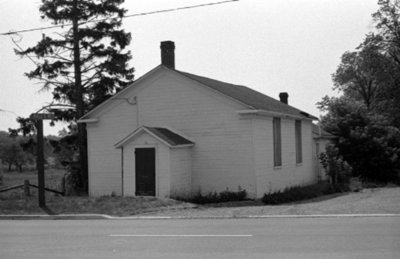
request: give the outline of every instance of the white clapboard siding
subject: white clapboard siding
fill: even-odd
[[[98,119],[97,123],[88,123],[89,187],[90,195],[108,195],[112,193],[128,195],[134,195],[134,155],[133,151],[136,144],[157,146],[160,160],[157,165],[158,174],[157,191],[158,196],[181,196],[197,193],[207,194],[214,191],[219,192],[227,190],[236,191],[240,188],[246,190],[250,197],[261,197],[265,193],[281,190],[289,186],[310,184],[317,180],[312,158],[313,152],[311,121],[302,120],[302,146],[303,162],[296,165],[295,130],[295,119],[282,117],[281,123],[282,135],[282,167],[273,167],[273,148],[272,117],[261,116],[244,118],[238,115],[238,111],[251,108],[199,83],[170,70],[160,67],[138,82],[123,91],[123,95],[113,99],[90,114],[90,118]],[[170,148],[148,136],[128,144],[124,149],[124,173],[126,177],[122,182],[121,151],[113,146],[142,125],[152,127],[167,127],[180,132],[192,139],[195,143],[194,147],[179,149]]]
[[[194,192],[201,191],[205,194],[214,191],[237,190],[241,182],[244,186],[240,186],[251,192],[254,187],[251,174],[253,173],[251,159],[251,125],[239,119],[236,110],[243,109],[243,105],[235,103],[220,95],[191,80],[168,73],[158,80],[153,82],[152,86],[143,88],[138,94],[138,99],[141,124],[151,126],[168,126],[177,129],[195,140],[195,145],[192,150],[193,163],[192,178],[192,188]]]
[[[121,167],[120,150],[115,150],[114,145],[140,125],[177,129],[195,140],[195,145],[192,149],[192,165],[191,189],[195,192],[200,191],[204,193],[228,190],[236,191],[239,186],[254,195],[255,187],[252,157],[252,129],[250,124],[244,120],[240,120],[236,111],[246,107],[206,88],[194,81],[166,71],[161,71],[125,93],[126,98],[136,96],[137,105],[129,105],[125,100],[115,100],[115,107],[106,107],[101,111],[91,115],[100,121],[88,126],[90,179],[90,195],[97,195],[110,194],[111,192],[120,193],[121,187]],[[104,178],[109,179],[105,183]]]
[[[188,198],[191,193],[191,176],[192,166],[191,147],[186,148],[170,149],[170,157],[171,161],[170,168],[170,196],[176,198]]]
[[[264,193],[276,192],[290,186],[304,185],[316,182],[317,178],[313,169],[312,158],[312,141],[311,122],[302,120],[302,147],[303,161],[300,165],[296,163],[295,132],[295,120],[288,118],[281,118],[282,154],[282,166],[274,167],[273,141],[272,124],[272,118],[266,118],[264,119],[253,119],[254,143],[254,154],[257,188],[257,197],[262,197]]]
[[[87,125],[88,137],[88,154],[89,176],[89,194],[94,196],[105,195],[109,195],[113,193],[120,195],[122,190],[121,167],[121,150],[117,150],[113,145],[131,132],[137,126],[133,120],[130,120],[130,116],[123,116],[132,112],[136,107],[128,106],[125,101],[117,100],[120,109],[112,109],[102,115],[98,123],[89,124]]]

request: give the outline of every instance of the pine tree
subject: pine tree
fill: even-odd
[[[131,58],[130,52],[125,50],[131,40],[131,35],[120,28],[122,24],[122,18],[127,11],[120,6],[125,0],[42,0],[40,11],[42,19],[48,20],[57,25],[64,25],[64,32],[55,34],[51,37],[46,35],[34,46],[21,51],[16,51],[17,55],[24,56],[28,55],[37,57],[37,67],[26,74],[28,78],[38,80],[43,83],[43,87],[52,92],[55,103],[70,104],[76,108],[72,110],[54,110],[57,120],[69,121],[73,124],[88,111],[114,94],[132,82],[134,69],[129,67],[128,63]],[[78,123],[77,144],[79,149],[80,165],[78,176],[78,188],[87,190],[87,157],[86,130],[85,125]]]

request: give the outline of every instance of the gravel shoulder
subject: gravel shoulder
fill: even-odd
[[[219,204],[213,204],[205,206],[198,206],[197,208],[179,209],[173,207],[155,212],[138,214],[144,216],[166,216],[189,217],[240,217],[251,216],[274,215],[314,215],[321,214],[321,215],[334,214],[400,214],[400,187],[387,187],[383,188],[378,188],[364,189],[358,192],[349,193],[338,195],[333,195],[322,197],[315,199],[292,204],[267,206],[257,201],[235,203]]]

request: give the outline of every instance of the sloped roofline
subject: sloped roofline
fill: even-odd
[[[141,126],[138,128],[118,142],[114,145],[117,149],[122,147],[128,142],[132,140],[136,136],[143,131],[147,133],[167,146],[171,148],[190,147],[194,145],[194,141],[191,139],[189,139],[181,134],[169,128],[158,128],[143,126]],[[153,129],[162,129],[167,130],[178,136],[185,141],[183,142],[185,143],[177,144],[173,144],[166,136],[161,134],[157,134],[157,132]]]
[[[122,90],[103,102],[78,119],[78,123],[83,123],[87,122],[87,120],[91,115],[107,105],[109,103],[112,101],[117,99],[131,88],[136,85],[145,80],[152,75],[158,71],[158,70],[165,69],[164,65],[159,65],[148,72],[136,80],[131,84]]]
[[[318,120],[318,118],[289,105],[285,104],[282,104],[277,100],[245,86],[235,85],[212,79],[195,75],[169,68],[163,65],[159,65],[135,81],[130,85],[107,100],[90,111],[78,120],[79,123],[83,123],[92,122],[89,120],[91,115],[99,110],[110,102],[117,99],[127,91],[160,70],[169,71],[174,74],[178,75],[202,85],[213,91],[217,92],[222,95],[251,109],[258,110],[270,110],[259,106],[263,101],[271,103],[275,110],[271,110],[272,112],[276,112],[277,109],[282,108],[279,112],[283,114],[296,115],[305,119]],[[258,105],[254,105],[251,100],[252,96],[257,99]],[[249,95],[247,99],[241,98],[241,92]],[[235,94],[231,91],[236,87],[237,92]],[[215,86],[216,83],[218,87]]]
[[[306,112],[300,110],[290,105],[283,103],[276,99],[257,91],[245,86],[232,84],[209,78],[192,74],[185,72],[177,70],[171,70],[201,84],[207,87],[212,90],[220,93],[229,98],[241,103],[246,106],[252,109],[257,110],[263,110],[267,111],[276,112],[293,116],[297,116],[301,118],[314,120],[318,120],[318,118]],[[170,68],[166,68],[170,70]]]

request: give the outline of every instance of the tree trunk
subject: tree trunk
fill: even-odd
[[[74,10],[73,27],[73,46],[74,62],[75,88],[76,92],[75,96],[76,100],[76,118],[77,120],[83,116],[84,114],[83,86],[81,80],[81,71],[80,50],[79,46],[80,42],[78,26],[79,13],[78,8],[78,0],[74,0],[73,5]],[[78,123],[78,142],[80,165],[80,172],[81,188],[85,191],[87,191],[88,183],[87,155],[86,140],[86,131],[85,124]]]

